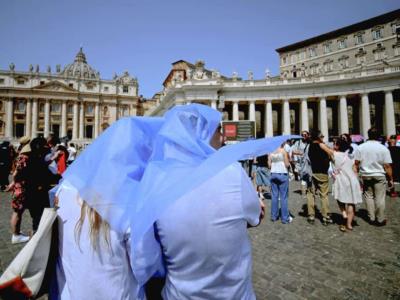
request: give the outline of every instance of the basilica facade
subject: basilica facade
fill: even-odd
[[[115,75],[112,80],[101,79],[100,74],[87,63],[86,57],[81,47],[74,61],[63,68],[58,64],[54,73],[48,65],[47,70],[41,71],[38,66],[30,65],[27,71],[17,71],[15,65],[11,63],[8,70],[0,70],[0,137],[13,140],[26,135],[32,137],[40,135],[48,136],[50,132],[59,137],[66,137],[79,145],[88,144],[113,122],[124,116],[133,116],[142,110],[138,95],[138,81],[127,72],[119,76]]]
[[[148,112],[149,115],[161,115],[172,106],[196,102],[206,104],[223,111],[225,121],[251,120],[255,122],[257,137],[270,136],[281,134],[297,134],[304,130],[320,128],[327,141],[330,136],[336,136],[342,133],[360,134],[366,137],[368,128],[374,126],[384,135],[399,133],[400,129],[400,9],[352,25],[277,49],[280,59],[280,76],[271,76],[268,69],[262,79],[253,79],[253,73],[249,71],[246,79],[241,79],[237,73],[233,73],[231,77],[224,77],[219,72],[206,69],[202,60],[194,64],[181,60],[172,64],[172,69],[164,82],[164,88],[158,100],[159,104]]]

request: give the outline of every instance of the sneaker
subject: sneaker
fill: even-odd
[[[328,216],[329,217],[323,217],[322,223],[325,227],[326,226],[330,224],[333,224],[333,220]]]
[[[314,224],[315,220],[314,216],[310,216],[307,218],[307,222],[310,224]]]
[[[293,219],[290,215],[288,219],[285,223],[282,224],[289,224],[293,222]]]
[[[30,238],[28,237],[30,236],[26,236],[22,234],[17,235],[13,234],[12,237],[11,243],[14,244],[22,243],[27,242],[28,242]]]
[[[387,219],[385,219],[381,222],[380,222],[376,220],[375,226],[376,225],[378,227],[382,227],[387,225]]]

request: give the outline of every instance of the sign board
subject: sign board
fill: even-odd
[[[244,141],[255,138],[255,122],[253,121],[246,121],[242,120],[244,121],[223,121],[222,124],[223,134],[227,142],[235,142]]]

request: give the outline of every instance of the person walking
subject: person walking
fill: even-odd
[[[13,210],[10,221],[12,233],[11,243],[14,244],[26,242],[29,240],[29,236],[27,236],[21,233],[21,228],[22,216],[27,204],[27,199],[26,186],[28,178],[27,169],[29,162],[29,157],[31,150],[29,143],[30,139],[24,139],[20,140],[22,147],[19,152],[18,156],[16,160],[15,169],[13,173],[13,179],[11,183],[7,188],[7,191],[12,191],[12,200],[11,205]]]
[[[0,146],[0,190],[3,191],[6,189],[9,184],[9,177],[11,170],[12,164],[15,156],[15,152],[13,147],[12,144],[11,146],[9,141],[3,141]]]
[[[306,194],[307,183],[309,180],[302,171],[304,170],[304,164],[306,163],[306,159],[307,153],[305,153],[309,145],[309,140],[310,136],[308,131],[302,131],[301,136],[303,137],[302,138],[298,140],[293,144],[292,149],[292,159],[294,162],[295,173],[297,173],[300,181],[301,187],[301,192],[303,196]]]
[[[271,189],[272,193],[271,204],[271,219],[273,222],[279,220],[279,201],[281,208],[281,220],[283,224],[289,223],[293,220],[289,213],[288,204],[288,191],[289,183],[288,168],[290,167],[289,156],[287,152],[284,148],[286,143],[284,143],[274,152],[268,156],[268,163],[271,170]]]
[[[319,130],[313,130],[311,133],[311,144],[309,145],[308,156],[310,160],[312,172],[312,185],[308,185],[306,193],[307,198],[308,218],[307,220],[310,224],[314,224],[315,220],[315,200],[317,193],[321,200],[322,207],[321,211],[322,215],[322,224],[326,226],[326,225],[334,223],[329,215],[329,201],[328,196],[329,182],[328,171],[330,164],[330,158],[328,153],[322,148],[327,147],[323,142],[324,137]]]
[[[389,144],[388,149],[389,149],[392,161],[391,168],[392,166],[393,177],[394,183],[390,189],[390,196],[394,198],[399,196],[395,189],[395,183],[399,183],[400,181],[400,147],[395,144],[397,144],[397,140],[396,135],[391,135],[388,142]]]
[[[330,154],[333,159],[333,173],[332,171],[333,182],[332,193],[335,200],[337,201],[343,217],[343,221],[339,228],[343,232],[349,231],[353,230],[352,223],[354,218],[356,205],[362,203],[361,187],[358,178],[353,155],[349,152],[351,145],[344,139],[337,139],[334,143],[334,151],[326,147],[325,150]]]
[[[69,143],[69,147],[67,149],[69,156],[68,154],[68,159],[67,163],[68,165],[72,164],[75,160],[76,159],[77,151],[75,147],[75,144],[73,143]]]
[[[392,161],[389,150],[377,140],[379,136],[377,129],[373,127],[368,130],[368,139],[366,142],[359,146],[355,153],[356,165],[362,179],[363,185],[363,196],[365,200],[368,212],[370,223],[379,226],[385,226],[387,222],[385,215],[385,208],[386,186],[387,184],[390,189],[393,185],[392,167],[391,166]]]

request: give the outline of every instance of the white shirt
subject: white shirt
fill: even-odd
[[[277,152],[279,153],[272,153],[270,154],[271,164],[271,173],[288,173],[287,167],[286,167],[284,159],[284,154],[281,152]]]
[[[76,189],[66,181],[64,181],[57,193],[59,200],[58,218],[59,236],[59,251],[60,255],[57,264],[57,277],[58,295],[52,292],[50,299],[80,300],[87,299],[105,300],[114,299],[127,299],[132,300],[145,298],[140,289],[131,269],[129,256],[130,242],[129,234],[120,234],[110,229],[110,242],[111,250],[105,243],[102,235],[100,233],[100,246],[98,251],[94,251],[90,243],[88,220],[87,215],[82,227],[79,246],[76,241],[75,231],[75,227],[80,216],[82,202],[79,197]]]
[[[68,149],[67,149],[69,154],[68,159],[68,161],[74,161],[76,157],[77,150],[73,147],[68,147]]]
[[[391,155],[388,149],[379,142],[374,140],[371,140],[359,145],[354,154],[354,159],[360,161],[360,172],[361,176],[385,176],[384,164],[388,164],[392,163]]]
[[[247,230],[247,224],[255,225],[259,224],[260,205],[257,195],[247,175],[238,163],[234,163],[194,190],[176,201],[172,205],[156,223],[166,262],[167,272],[166,284],[163,290],[163,299],[174,299],[178,300],[193,299],[239,299],[243,300],[255,298],[252,286],[252,270],[251,245]]]

